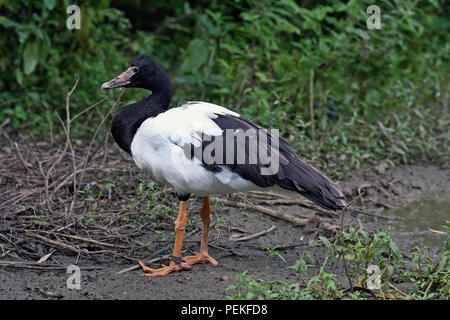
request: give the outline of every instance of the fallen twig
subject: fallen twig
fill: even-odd
[[[66,265],[56,264],[58,265],[52,264],[45,264],[37,262],[33,262],[13,261],[0,261],[0,265],[1,267],[24,268],[28,269],[45,270],[66,270],[68,266]],[[96,266],[80,266],[78,267],[82,270],[95,270],[102,269],[102,267]]]
[[[226,205],[243,208],[249,209],[256,210],[273,217],[287,221],[288,221],[298,226],[304,226],[308,223],[308,219],[303,219],[294,217],[285,213],[276,212],[276,211],[261,206],[255,205],[251,205],[246,203],[235,201],[228,200],[224,199],[220,199],[220,203],[221,202]]]
[[[42,241],[51,245],[54,246],[65,249],[69,250],[78,254],[79,253],[81,252],[85,253],[89,253],[89,251],[85,249],[81,249],[76,247],[75,246],[63,243],[50,239],[47,238],[37,234],[31,233],[26,233],[26,235]]]
[[[127,273],[126,272],[137,270],[142,267],[138,264],[122,270],[115,273],[115,275]],[[165,255],[165,256],[155,258],[151,260],[145,261],[144,264],[149,264],[157,262],[165,259],[169,259],[170,257],[169,255]]]
[[[391,288],[400,294],[405,297],[406,300],[410,300],[411,298],[411,296],[405,293],[393,285],[393,284],[386,280],[384,280]]]
[[[18,145],[17,142],[14,142],[14,145],[17,151],[17,153],[21,162],[25,168],[28,172],[29,174],[33,174],[30,168],[29,169],[29,164],[27,163],[26,162],[23,157],[21,153]]]
[[[48,234],[52,234],[57,235],[68,238],[71,238],[76,240],[90,243],[95,244],[101,246],[115,248],[125,248],[124,246],[107,243],[79,236],[66,234],[56,232],[48,231],[41,230],[40,232]]]
[[[245,241],[256,238],[257,237],[264,235],[272,231],[276,228],[273,224],[269,229],[265,230],[262,231],[254,234],[241,237],[230,240],[236,242],[241,241]]]
[[[232,249],[225,248],[209,243],[209,247],[210,247],[220,250],[228,252],[234,255],[241,256],[245,256],[245,255]]]
[[[259,199],[258,202],[262,204],[273,205],[299,205],[303,207],[328,214],[336,215],[336,213],[330,210],[326,210],[316,205],[312,202],[308,200],[296,199],[286,199],[280,198],[282,199],[273,200],[269,200]]]
[[[301,226],[305,227],[310,219],[302,218],[298,218],[285,213],[275,211],[261,206],[248,204],[241,202],[232,201],[224,199],[220,199],[219,201],[226,205],[254,210],[256,210],[273,217],[290,222],[297,226]],[[338,229],[329,223],[323,221],[319,221],[318,227],[324,230],[328,230],[334,232]]]

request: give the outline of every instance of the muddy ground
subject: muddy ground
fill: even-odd
[[[0,209],[0,299],[223,299],[229,285],[236,283],[236,276],[246,270],[257,279],[275,278],[296,281],[294,271],[287,267],[293,265],[307,247],[320,262],[324,254],[323,247],[308,247],[308,240],[319,235],[333,237],[333,230],[339,227],[339,215],[318,209],[305,202],[297,202],[272,194],[239,194],[220,198],[213,203],[210,255],[217,259],[220,266],[214,267],[208,264],[193,266],[192,270],[176,273],[160,278],[141,277],[142,270],[119,272],[136,265],[136,260],[148,261],[170,253],[174,236],[172,224],[176,217],[176,199],[171,189],[151,189],[147,198],[136,200],[136,188],[145,175],[136,171],[132,162],[123,155],[112,151],[107,158],[100,153],[93,156],[90,163],[103,160],[104,166],[94,173],[79,178],[77,190],[85,191],[88,185],[98,188],[96,193],[90,189],[91,194],[79,192],[74,202],[72,197],[73,185],[70,173],[72,154],[65,155],[52,170],[51,164],[56,162],[59,152],[46,153],[49,161],[39,166],[37,152],[32,146],[20,145],[19,150],[11,142],[1,149],[0,160],[6,165],[0,171],[2,202]],[[352,172],[339,182],[349,200],[364,192],[365,196],[355,203],[353,213],[346,216],[345,222],[370,230],[381,229],[394,222],[376,217],[382,215],[383,211],[402,206],[427,194],[450,193],[450,170],[426,165],[394,166],[387,161],[377,166]],[[184,256],[199,248],[200,222],[198,213],[201,201],[194,197],[189,202],[187,236],[184,243]],[[81,268],[81,289],[67,289],[68,274],[66,267],[74,263]],[[270,216],[261,207],[299,219],[300,225]],[[279,247],[285,262],[277,256],[268,257],[267,248]],[[272,231],[245,241],[234,241],[240,237],[252,235],[273,227]],[[79,161],[89,158],[89,151],[75,155]],[[46,180],[45,173],[51,170],[58,173]],[[107,178],[113,181],[115,187],[105,188]],[[168,260],[163,259],[148,266],[157,267]],[[143,208],[154,202],[162,203],[148,210]],[[248,206],[237,207],[236,203],[244,203]],[[133,201],[139,205],[125,207]],[[96,168],[88,164],[84,168]]]

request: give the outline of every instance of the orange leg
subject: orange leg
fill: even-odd
[[[203,263],[209,261],[213,266],[217,266],[218,262],[208,254],[208,243],[210,220],[210,213],[211,211],[210,206],[210,202],[209,197],[203,197],[203,205],[200,213],[202,221],[202,232],[200,248],[200,252],[196,252],[193,256],[188,256],[183,258],[183,260],[189,266],[193,264],[199,263]]]
[[[168,266],[164,265],[159,269],[153,269],[146,266],[139,260],[139,264],[145,272],[144,276],[154,277],[155,276],[164,276],[174,271],[187,270],[191,268],[189,264],[186,263],[181,260],[181,254],[182,246],[187,220],[187,201],[180,201],[179,212],[177,220],[175,222],[175,229],[176,235],[173,253],[173,258]]]

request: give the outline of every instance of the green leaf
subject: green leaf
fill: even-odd
[[[15,73],[17,83],[21,86],[23,83],[23,75],[20,69],[18,68],[16,68]]]
[[[23,67],[24,73],[28,75],[34,71],[37,65],[39,56],[39,48],[37,43],[35,42],[28,42],[25,47],[24,51],[23,52]]]
[[[390,241],[389,246],[395,259],[399,259],[403,256],[402,255],[398,247],[395,243],[396,242]]]
[[[285,74],[285,70],[283,65],[281,61],[282,60],[275,60],[273,64],[273,69],[277,77],[280,78]]]
[[[204,40],[198,39],[193,39],[189,44],[186,57],[183,62],[180,68],[181,73],[195,73],[201,66],[205,64],[208,58],[209,52],[208,44]]]
[[[21,120],[25,120],[27,119],[27,115],[23,108],[21,106],[17,106],[14,111],[15,116],[19,119]]]
[[[213,36],[219,36],[220,34],[219,30],[211,23],[206,15],[200,15],[199,17],[199,21],[203,24],[208,33]]]
[[[53,7],[54,9],[56,3],[55,0],[44,0],[44,2],[46,6],[49,10],[53,10]]]
[[[11,20],[5,16],[0,16],[0,25],[4,26],[6,28],[12,27],[13,28],[20,28],[21,26],[21,24]]]
[[[355,257],[354,253],[350,253],[348,254],[347,254],[343,257],[347,260],[354,260],[355,258]]]
[[[29,32],[27,31],[18,31],[19,39],[19,43],[24,43],[27,39],[29,35]]]
[[[330,258],[330,261],[333,262],[335,261],[335,251],[332,245],[327,238],[323,236],[319,236],[319,238],[324,244],[327,248],[328,254]]]
[[[327,248],[332,248],[332,246],[328,239],[327,238],[323,236],[319,236],[319,238],[324,244]]]

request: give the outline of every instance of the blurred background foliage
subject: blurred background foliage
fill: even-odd
[[[56,0],[0,0],[0,123],[5,130],[48,134],[50,124],[58,126],[57,113],[64,115],[66,93],[78,77],[81,81],[72,97],[71,109],[73,113],[79,112],[108,94],[100,90],[100,85],[123,71],[140,52],[151,55],[170,73],[174,86],[173,106],[184,100],[203,100],[223,105],[241,113],[264,126],[278,129],[300,154],[333,172],[339,173],[351,168],[385,159],[398,163],[410,163],[424,160],[449,165],[449,127],[448,104],[450,43],[449,39],[450,23],[444,1],[434,0],[380,1],[382,30],[368,30],[365,23],[370,14],[365,11],[374,1],[321,1],[261,0],[164,1],[124,0],[80,1]],[[113,101],[112,97],[92,112],[84,123],[74,124],[74,130],[89,135]],[[81,30],[66,29],[67,6],[77,3],[81,9]],[[127,89],[122,100],[130,103],[149,94],[137,89]]]

